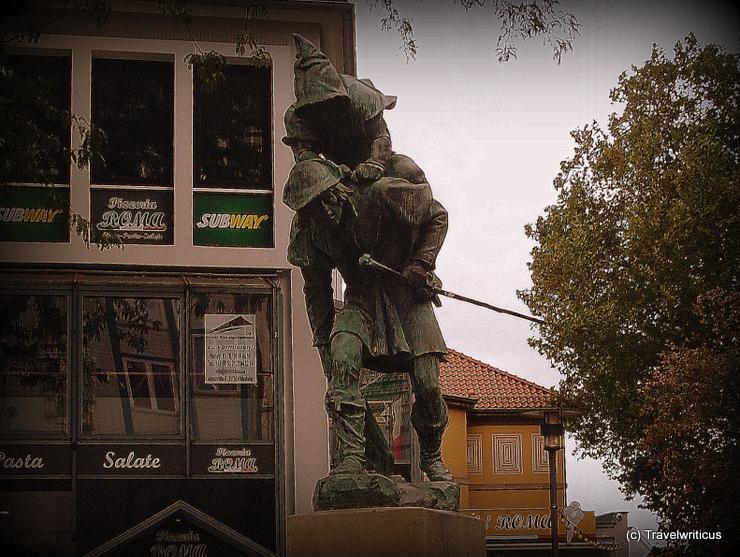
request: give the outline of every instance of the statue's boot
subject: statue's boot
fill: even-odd
[[[415,398],[412,410],[411,420],[418,437],[420,448],[420,469],[426,474],[430,481],[453,481],[453,477],[444,465],[441,456],[441,441],[448,422],[448,411],[443,399],[439,383],[438,357],[433,355],[418,356],[414,361],[414,369],[411,377]]]
[[[334,425],[336,438],[335,456],[334,460],[335,466],[331,469],[330,474],[359,474],[364,472],[366,467],[364,430],[365,426],[365,405],[358,401],[345,400],[337,403],[335,396],[333,402],[330,408],[330,414]]]
[[[430,481],[438,481],[453,482],[453,476],[447,469],[439,455],[435,456],[426,456],[422,455],[420,462],[420,469],[426,474]]]
[[[359,384],[362,356],[362,343],[356,335],[340,332],[333,336],[331,342],[332,372],[326,397],[326,406],[328,414],[333,421],[336,445],[333,450],[332,460],[333,466],[329,474],[358,474],[364,472],[366,467],[365,448],[365,414],[366,410],[365,401],[359,389]]]
[[[441,457],[441,434],[426,432],[420,435],[417,429],[420,446],[420,469],[426,474],[430,481],[442,481],[453,482],[453,475],[446,468]]]

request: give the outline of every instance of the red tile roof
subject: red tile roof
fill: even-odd
[[[447,395],[477,399],[474,410],[530,409],[551,407],[551,391],[546,388],[496,368],[450,348],[446,362],[442,363],[440,370],[440,381],[443,393]]]

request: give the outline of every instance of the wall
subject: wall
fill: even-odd
[[[540,434],[539,425],[526,425],[509,424],[505,425],[471,425],[468,429],[468,434],[475,437],[480,444],[479,453],[482,463],[477,472],[469,471],[470,493],[470,508],[480,508],[536,507],[545,508],[549,506],[549,476],[547,467],[537,466],[533,459],[533,443]],[[563,480],[564,476],[563,451],[558,451],[557,476],[559,506],[564,504]],[[494,470],[495,465],[494,454],[496,447],[500,458],[499,471]],[[540,465],[546,463],[540,459]]]
[[[460,484],[460,508],[467,508],[469,504],[468,486],[469,482],[467,460],[467,412],[465,408],[455,407],[448,402],[449,422],[443,437],[441,450],[444,462],[448,469],[452,473],[454,480]]]

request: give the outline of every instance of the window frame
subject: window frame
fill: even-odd
[[[264,118],[263,145],[268,151],[262,154],[265,158],[265,170],[267,175],[261,178],[261,184],[249,184],[233,179],[220,179],[208,184],[203,183],[199,177],[203,151],[202,142],[197,135],[201,132],[200,120],[196,112],[198,91],[197,78],[193,71],[192,86],[192,192],[213,192],[244,193],[274,195],[275,189],[274,185],[275,175],[274,166],[275,160],[274,137],[275,139],[274,118],[274,68],[272,59],[257,63],[241,58],[225,57],[225,67],[263,68],[267,71],[266,84],[266,102]]]
[[[72,116],[73,81],[74,63],[72,49],[44,48],[8,48],[7,55],[14,57],[55,58],[63,58],[69,61],[69,88],[67,100],[68,104],[64,109]],[[53,187],[70,189],[71,185],[72,175],[72,158],[66,157],[66,171],[62,177],[64,181],[56,182],[52,182]],[[62,143],[62,149],[66,149],[71,153],[73,146],[71,139],[74,126],[70,120],[69,126],[66,127],[65,132],[60,139]],[[33,187],[33,186],[46,185],[40,182],[29,182],[22,179],[15,179],[10,181],[10,185]]]
[[[183,379],[187,365],[183,355],[183,346],[182,329],[184,325],[183,310],[186,296],[173,292],[173,288],[158,288],[154,286],[147,285],[135,290],[128,288],[124,289],[116,286],[106,287],[80,288],[79,295],[79,307],[77,317],[79,321],[79,336],[77,344],[78,354],[78,362],[81,362],[84,352],[84,336],[82,327],[84,323],[84,302],[86,298],[141,298],[159,300],[177,300],[180,305],[180,314],[175,316],[178,329],[179,370],[175,371],[175,377],[179,377],[177,400],[181,402],[176,407],[180,413],[178,422],[179,430],[178,434],[114,434],[86,433],[84,429],[84,384],[80,385],[77,391],[77,412],[75,416],[76,430],[79,439],[88,442],[114,442],[134,444],[141,442],[162,442],[169,441],[185,443],[187,438],[187,424],[186,420],[187,406],[182,404],[186,393],[183,387]],[[120,356],[123,362],[127,358],[131,359],[132,354],[122,352]],[[79,381],[83,382],[84,370],[80,368],[79,373]],[[152,409],[137,407],[137,411],[152,412]],[[130,396],[128,373],[125,373],[127,389]]]
[[[168,97],[163,100],[163,106],[168,110],[168,114],[171,118],[168,134],[169,143],[166,161],[170,166],[165,172],[166,176],[161,181],[140,179],[100,177],[96,175],[99,171],[95,165],[95,161],[91,161],[89,172],[89,182],[90,188],[110,186],[137,188],[153,188],[173,190],[175,182],[175,158],[176,127],[175,116],[176,82],[176,62],[174,54],[170,54],[139,52],[117,52],[93,50],[90,60],[89,90],[90,94],[89,107],[91,124],[96,127],[100,123],[95,121],[96,96],[95,91],[95,61],[114,62],[137,62],[167,64],[171,73],[168,76]]]
[[[66,372],[65,405],[64,415],[65,425],[63,432],[56,433],[46,432],[0,433],[0,443],[15,442],[21,440],[27,440],[32,443],[44,441],[72,441],[73,408],[74,404],[73,397],[73,383],[75,374],[72,369],[73,353],[75,348],[73,319],[74,311],[74,296],[71,287],[60,287],[55,285],[43,286],[31,288],[10,288],[6,290],[7,295],[18,296],[48,296],[64,298],[66,310],[66,325],[67,347],[65,360]]]
[[[189,374],[187,378],[188,424],[188,431],[190,442],[196,445],[232,444],[257,445],[272,445],[277,454],[281,440],[280,423],[279,419],[282,419],[282,403],[278,399],[282,394],[282,378],[280,364],[279,341],[282,321],[279,312],[279,290],[273,286],[273,288],[253,287],[239,288],[224,286],[205,287],[201,285],[193,285],[188,291],[188,295],[186,300],[187,306],[184,311],[187,315],[183,342],[187,347],[187,357]],[[234,391],[218,392],[218,390],[205,390],[194,387],[192,374],[195,370],[193,363],[194,357],[194,345],[190,337],[193,330],[191,322],[190,309],[192,296],[200,294],[235,295],[233,294],[266,296],[269,300],[269,304],[271,315],[271,354],[272,380],[272,397],[270,409],[272,416],[272,440],[229,439],[203,439],[193,431],[190,421],[195,414],[192,409],[197,394],[234,398],[241,397],[238,383]],[[194,336],[205,338],[205,332],[198,329]],[[257,372],[258,383],[254,386],[259,387],[259,377],[265,375],[258,367]]]

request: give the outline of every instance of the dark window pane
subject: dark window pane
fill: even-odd
[[[168,62],[129,60],[92,59],[92,122],[103,131],[102,160],[94,159],[91,170],[91,181],[96,184],[173,185],[173,101],[174,65]]]
[[[181,433],[179,393],[173,380],[179,373],[179,302],[173,299],[159,298],[85,297],[83,303],[83,394],[82,421],[83,433],[120,436],[157,435],[177,436]]]
[[[194,186],[199,187],[222,187],[272,189],[271,132],[271,103],[270,68],[261,66],[231,65],[224,68],[224,80],[215,86],[204,86],[196,79],[194,83]]]
[[[3,100],[4,107],[0,114],[0,132],[3,144],[3,163],[0,167],[0,181],[69,184],[70,166],[69,150],[70,142],[71,58],[58,56],[10,55],[0,65],[6,69],[0,83],[0,96]]]
[[[62,296],[38,295],[2,295],[0,299],[0,311],[3,318],[0,322],[0,434],[60,434],[65,434],[67,421],[67,338],[67,317],[66,298]]]
[[[190,311],[191,380],[192,384],[191,429],[195,439],[207,441],[223,440],[272,441],[274,437],[274,401],[273,388],[274,382],[272,348],[272,321],[271,296],[263,294],[232,294],[198,293],[193,295]],[[240,353],[224,360],[231,361],[238,360],[241,353],[247,358],[254,357],[256,366],[256,384],[235,381],[229,382],[214,382],[208,377],[212,370],[206,370],[205,329],[206,316],[230,313],[229,324],[243,318],[254,323],[254,354],[249,348],[236,350]],[[213,356],[209,365],[213,366]]]

